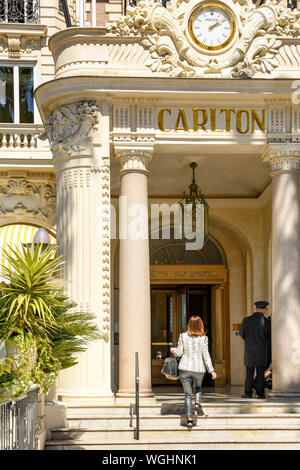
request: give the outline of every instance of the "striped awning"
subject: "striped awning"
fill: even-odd
[[[10,267],[8,262],[4,256],[3,250],[9,250],[9,247],[17,247],[23,244],[29,243],[33,243],[35,233],[37,232],[38,228],[30,225],[17,224],[15,225],[8,225],[0,227],[0,282],[4,282],[4,278],[2,276],[3,266]],[[56,239],[49,233],[50,239],[50,243],[55,245]]]

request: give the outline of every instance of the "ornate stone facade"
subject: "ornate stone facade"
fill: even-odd
[[[178,194],[188,181],[184,169],[188,162],[201,160],[200,179],[208,192],[213,206],[210,216],[216,229],[215,236],[226,252],[230,295],[226,325],[226,344],[230,345],[231,384],[242,384],[242,344],[230,328],[253,310],[253,300],[271,295],[271,281],[266,274],[269,268],[270,226],[280,211],[271,215],[270,164],[280,188],[279,203],[285,190],[285,180],[295,189],[297,176],[295,172],[277,171],[299,169],[299,152],[296,145],[299,140],[300,114],[292,93],[300,74],[300,44],[299,11],[289,11],[284,1],[255,2],[248,0],[214,0],[231,11],[235,22],[230,42],[213,54],[194,43],[189,30],[190,14],[203,2],[195,0],[169,0],[165,9],[158,1],[138,2],[137,6],[105,28],[70,28],[53,35],[49,42],[55,65],[55,79],[37,88],[36,97],[49,137],[58,184],[58,235],[66,257],[70,292],[81,308],[95,312],[104,339],[81,360],[78,371],[69,371],[58,385],[63,395],[95,396],[95,390],[107,391],[110,387],[111,329],[110,242],[110,177],[112,181],[112,194],[126,196],[129,202],[149,208],[149,201],[176,203]],[[151,318],[147,213],[144,222],[146,236],[138,241],[120,237],[120,276],[112,315],[119,338],[120,370],[121,395],[133,394],[134,383],[127,370],[133,370],[134,351],[141,351],[144,396],[151,396],[150,322]],[[192,284],[211,282],[215,287],[225,281],[212,265],[204,271],[187,269],[180,277]],[[178,280],[171,269],[169,274],[154,273],[151,280],[162,285]],[[216,287],[216,298],[219,303],[218,317],[222,316],[222,291]],[[220,350],[216,356],[225,379],[223,356]],[[285,217],[290,218],[289,200],[286,196]],[[222,350],[222,331],[214,339]],[[281,301],[286,298],[278,283],[277,293]],[[86,370],[95,381],[86,385]],[[99,368],[109,363],[101,378]],[[120,162],[120,175],[113,156]],[[95,237],[99,222],[101,236]],[[135,331],[143,332],[137,339]]]

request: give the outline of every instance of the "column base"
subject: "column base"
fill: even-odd
[[[130,391],[119,391],[116,395],[117,398],[126,398],[133,399],[136,395],[134,390],[134,392]],[[147,391],[143,391],[139,392],[139,397],[142,398],[153,398],[154,396],[154,392],[151,390],[145,390]]]
[[[135,402],[135,396],[129,397],[118,397],[117,395],[115,402],[116,405],[120,405],[127,406],[133,404],[134,406]],[[158,403],[155,397],[154,396],[152,397],[141,397],[139,398],[139,402],[140,406],[155,405]]]
[[[96,405],[100,405],[104,403],[109,403],[113,402],[114,396],[112,392],[94,393],[94,394],[76,392],[72,393],[68,392],[59,391],[57,392],[58,400],[63,402],[69,405],[85,405],[89,406]]]

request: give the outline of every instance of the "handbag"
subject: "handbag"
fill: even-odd
[[[265,378],[265,387],[271,390],[272,388],[272,374],[269,374],[271,375],[267,375],[269,376]]]
[[[163,367],[161,370],[161,372],[167,379],[172,380],[177,380],[179,379],[178,370],[178,365],[177,360],[173,357],[169,357],[165,359]]]

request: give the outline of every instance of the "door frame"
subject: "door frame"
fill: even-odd
[[[170,286],[175,285],[184,285],[186,284],[193,285],[209,284],[213,286],[212,295],[212,314],[211,319],[214,338],[217,338],[217,328],[221,326],[217,324],[216,305],[221,305],[222,312],[221,316],[222,328],[222,339],[221,358],[219,349],[218,354],[220,355],[216,358],[216,348],[214,347],[212,353],[212,358],[218,377],[216,381],[216,386],[224,386],[230,383],[230,324],[229,301],[229,269],[224,265],[150,265],[150,282],[151,286],[156,287],[166,285]],[[221,302],[216,302],[215,295],[221,295]],[[215,292],[220,289],[219,294]]]

